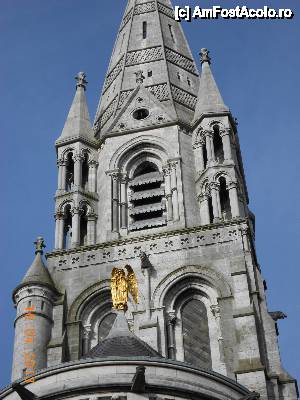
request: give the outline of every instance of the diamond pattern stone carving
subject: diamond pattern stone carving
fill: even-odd
[[[169,93],[166,82],[162,84],[154,85],[146,87],[146,89],[150,91],[159,101],[161,101],[169,99]]]
[[[197,75],[198,75],[193,61],[186,57],[168,48],[166,48],[166,59],[172,63],[184,69]]]
[[[133,91],[133,89],[129,89],[131,90],[122,91],[120,94],[119,102],[118,104],[118,108],[120,108],[128,97]]]
[[[174,19],[174,13],[173,9],[170,8],[158,2],[158,10],[162,13],[171,18]]]
[[[179,103],[183,105],[192,110],[195,110],[196,103],[197,99],[197,97],[188,92],[173,85],[171,85],[171,89],[174,100]]]
[[[119,74],[122,70],[124,61],[124,56],[122,56],[122,57],[120,60],[108,75],[105,81],[103,89],[103,93],[108,89]]]
[[[116,106],[117,100],[117,96],[115,96],[115,97],[106,109],[99,117],[95,125],[95,129],[97,130],[101,128],[102,128],[112,115],[114,112]]]
[[[120,33],[126,25],[130,20],[132,16],[133,10],[132,8],[126,15],[123,19],[120,27]]]
[[[139,14],[151,12],[155,11],[155,2],[153,1],[142,4],[136,5],[134,11],[134,15],[139,15]]]
[[[147,62],[159,60],[163,58],[161,46],[157,46],[151,48],[133,51],[132,51],[127,54],[126,61],[126,66],[127,66],[144,63]]]

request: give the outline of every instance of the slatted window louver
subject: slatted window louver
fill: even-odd
[[[156,165],[148,161],[144,161],[137,169],[129,184],[131,191],[131,202],[132,206],[130,207],[129,214],[131,218],[130,230],[139,230],[152,228],[160,226],[166,225],[166,219],[164,213],[165,210],[163,180],[163,176],[159,171]]]

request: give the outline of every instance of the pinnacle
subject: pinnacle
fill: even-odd
[[[76,82],[76,90],[74,98],[62,132],[56,143],[56,144],[63,143],[76,139],[85,139],[89,141],[94,141],[94,137],[93,130],[91,125],[90,118],[85,93],[87,83],[86,78],[86,74],[83,72],[79,72],[75,78]]]
[[[196,107],[194,118],[194,123],[198,122],[201,117],[206,114],[211,114],[228,113],[229,111],[228,107],[225,105],[213,75],[210,67],[211,59],[209,55],[209,51],[205,48],[202,48],[200,52],[200,56],[202,67],[202,73],[201,73],[199,90]]]
[[[32,263],[24,277],[21,284],[23,285],[32,283],[41,284],[55,288],[55,286],[48,270],[45,266],[42,257],[43,253],[43,249],[45,246],[43,237],[38,237],[34,243],[36,248],[35,253],[35,257]]]

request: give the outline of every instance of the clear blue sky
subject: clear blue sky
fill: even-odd
[[[11,299],[11,291],[19,283],[33,258],[33,242],[37,235],[45,236],[48,251],[52,249],[54,232],[54,197],[57,175],[54,142],[61,132],[74,92],[74,76],[80,70],[86,71],[89,83],[87,93],[91,116],[94,115],[113,44],[126,0],[0,0],[0,78],[1,82],[0,111],[1,152],[0,163],[1,185],[1,274],[0,387],[9,382],[12,356],[14,310]],[[198,21],[184,24],[185,31],[196,60],[200,47],[210,48],[213,63],[212,67],[225,101],[239,121],[239,133],[250,199],[250,207],[256,215],[257,227],[257,254],[263,273],[268,283],[269,310],[283,310],[289,318],[279,323],[281,351],[284,364],[290,373],[300,379],[300,362],[299,339],[300,323],[299,268],[300,227],[299,209],[300,133],[299,129],[300,9],[297,0],[248,0],[248,6],[293,7],[297,16],[291,21]],[[200,3],[192,0],[174,0],[174,4],[192,6]],[[221,0],[219,4],[237,6],[238,0]],[[202,6],[214,3],[206,1]]]

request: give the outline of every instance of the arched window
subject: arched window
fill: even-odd
[[[86,245],[87,243],[87,207],[88,206],[84,205],[82,207],[82,213],[80,217],[80,245]]]
[[[66,189],[67,191],[71,191],[74,183],[74,166],[73,153],[68,153],[67,157],[66,174]]]
[[[82,187],[84,190],[88,190],[88,177],[89,173],[88,158],[88,154],[85,153],[84,158],[82,164]]]
[[[228,220],[232,218],[230,202],[229,194],[226,183],[226,179],[224,177],[220,177],[219,181],[220,185],[220,192],[219,190],[221,209],[221,216],[223,220]]]
[[[211,369],[212,365],[211,358],[210,340],[209,333],[207,312],[206,307],[203,302],[197,299],[191,299],[183,306],[181,312],[181,313],[184,354],[184,360],[189,363],[199,368],[204,368]]]
[[[99,324],[98,331],[98,339],[99,343],[100,341],[105,339],[109,333],[115,320],[116,316],[116,314],[114,313],[109,313],[103,317]]]
[[[219,128],[216,124],[213,128],[213,132],[214,132],[213,136],[213,140],[214,148],[215,158],[218,163],[223,163],[224,159],[224,155],[223,144],[222,139],[220,135]]]
[[[67,204],[64,211],[64,221],[63,240],[63,248],[66,249],[70,249],[72,246],[72,224],[71,205],[69,204]]]
[[[131,218],[131,223],[129,227],[130,230],[138,230],[147,228],[147,229],[166,224],[166,219],[164,215],[165,205],[163,200],[164,194],[164,190],[162,184],[164,180],[162,173],[159,171],[157,166],[153,162],[147,161],[143,161],[136,169],[132,178],[129,183],[129,186],[131,190],[131,197],[130,195],[131,206],[129,210],[129,214]]]

